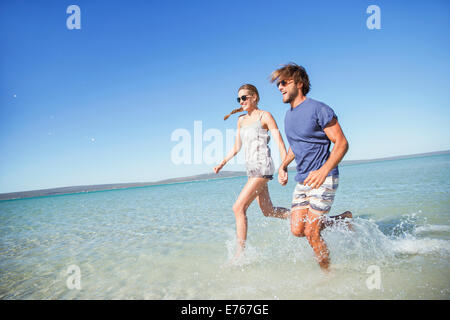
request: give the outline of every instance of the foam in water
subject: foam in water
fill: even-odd
[[[446,225],[426,225],[424,226],[420,226],[415,228],[414,231],[415,234],[430,233],[437,232],[441,232],[450,233],[450,226]]]
[[[322,235],[330,251],[331,257],[331,264],[340,268],[364,269],[373,262],[379,265],[388,265],[400,263],[404,255],[424,255],[435,254],[447,257],[450,253],[450,241],[441,239],[434,239],[426,237],[420,237],[420,233],[432,231],[450,231],[450,226],[416,226],[417,218],[415,214],[403,215],[396,223],[388,226],[385,223],[358,217],[351,219],[353,231],[344,223],[338,223],[323,230]],[[286,223],[278,224],[278,229],[264,221],[259,227],[267,227],[264,233],[267,238],[274,232],[278,234],[273,236],[277,241],[266,241],[262,247],[248,245],[244,256],[233,263],[236,265],[242,266],[273,259],[284,259],[294,262],[314,258],[306,238],[298,238],[291,235],[286,238],[286,233],[290,233]],[[228,261],[232,260],[236,249],[236,239],[234,234],[230,229],[226,243]]]
[[[261,254],[256,248],[252,246],[250,241],[247,241],[245,250],[240,256],[236,258],[235,256],[237,249],[237,240],[235,235],[229,230],[227,232],[230,239],[226,241],[227,257],[227,261],[224,266],[234,267],[232,266],[241,267],[260,261],[264,259]]]
[[[402,239],[397,239],[392,241],[393,247],[393,251],[397,253],[413,255],[418,254],[422,255],[431,254],[437,254],[445,256],[450,253],[450,245],[449,241],[437,239],[423,238],[425,239],[418,239],[412,236]]]

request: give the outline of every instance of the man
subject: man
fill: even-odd
[[[329,267],[329,251],[321,235],[321,230],[331,222],[324,218],[330,211],[338,185],[339,175],[338,165],[348,150],[348,143],[338,122],[337,116],[331,108],[323,103],[307,97],[310,87],[309,78],[305,69],[294,62],[272,72],[271,82],[277,81],[277,86],[283,96],[283,102],[292,105],[285,115],[285,131],[290,147],[287,155],[279,168],[278,177],[280,184],[285,185],[288,180],[287,167],[295,157],[297,165],[297,174],[294,180],[298,182],[294,190],[291,213],[291,232],[298,237],[305,236],[313,249],[321,268],[326,272]],[[353,217],[349,211],[332,218],[339,219]],[[334,145],[330,153],[330,145],[332,141]]]

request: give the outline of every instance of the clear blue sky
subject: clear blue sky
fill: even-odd
[[[306,67],[313,85],[309,97],[325,102],[335,110],[351,147],[344,160],[366,159],[450,149],[450,1],[444,1],[196,1],[77,1],[2,1],[0,6],[0,193],[77,185],[147,181],[211,172],[212,165],[176,165],[171,162],[171,150],[177,144],[170,139],[174,129],[184,128],[193,133],[194,120],[202,121],[203,129],[216,128],[223,132],[236,126],[236,115],[224,122],[222,117],[235,107],[236,89],[243,83],[252,83],[258,87],[261,97],[260,107],[272,113],[284,135],[284,115],[288,105],[282,103],[280,92],[267,80],[270,73],[281,64],[293,61]],[[368,30],[366,8],[373,3],[381,8],[381,30]],[[81,30],[67,30],[67,6],[75,4],[81,8]],[[244,169],[237,165],[229,165],[224,170]]]

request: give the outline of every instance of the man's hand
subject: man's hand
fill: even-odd
[[[329,173],[321,169],[317,170],[315,170],[310,172],[307,178],[304,180],[303,184],[309,186],[313,189],[319,188],[324,182],[328,174]]]
[[[287,169],[282,166],[280,166],[278,173],[278,180],[281,185],[286,185],[288,181],[288,176]]]
[[[286,156],[283,160],[282,163],[279,168],[278,175],[278,179],[279,183],[283,186],[287,184],[288,180],[288,176],[287,169],[288,165],[294,160],[295,156],[293,152],[291,147],[290,146],[288,152]]]

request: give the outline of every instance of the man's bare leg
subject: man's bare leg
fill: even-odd
[[[301,208],[295,207],[291,209],[291,231],[294,236],[299,237],[304,237],[305,235],[304,231],[305,229],[305,225],[308,212],[308,208]]]
[[[327,247],[325,242],[321,236],[321,231],[323,228],[324,221],[323,216],[319,212],[315,213],[309,208],[305,229],[305,235],[315,254],[318,262],[323,271],[328,271],[330,263],[329,256],[329,251]]]

